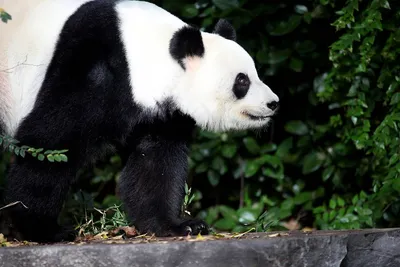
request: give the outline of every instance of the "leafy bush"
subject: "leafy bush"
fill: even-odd
[[[273,229],[281,229],[285,220],[294,219],[304,226],[312,226],[322,229],[335,229],[392,226],[396,224],[399,211],[398,193],[400,180],[399,142],[399,68],[395,63],[399,50],[399,19],[398,4],[375,0],[365,4],[355,0],[341,3],[337,1],[303,1],[298,3],[264,4],[247,1],[200,1],[195,4],[188,4],[182,9],[176,9],[176,13],[206,28],[213,25],[219,17],[224,17],[230,20],[238,30],[239,41],[256,59],[260,75],[280,97],[282,103],[281,114],[268,133],[211,134],[201,132],[191,155],[195,187],[201,188],[204,203],[221,203],[198,213],[216,228],[223,230],[238,230],[261,219]],[[205,192],[215,196],[204,202]],[[249,196],[247,203],[243,203],[244,191]],[[226,205],[238,205],[239,209],[228,209]],[[209,185],[202,184],[201,178],[209,180]]]

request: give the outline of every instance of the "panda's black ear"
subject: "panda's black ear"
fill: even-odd
[[[237,37],[236,35],[236,31],[232,25],[226,20],[224,19],[220,19],[216,24],[214,28],[213,33],[217,34],[225,38],[236,42]]]
[[[174,59],[178,61],[181,66],[185,69],[185,67],[183,63],[183,59],[190,57],[202,57],[205,51],[203,42],[200,30],[190,26],[185,26],[175,32],[170,42],[169,49],[170,53]]]

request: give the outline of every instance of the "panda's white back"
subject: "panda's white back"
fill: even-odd
[[[1,34],[0,45],[1,79],[0,90],[2,97],[0,101],[2,115],[7,133],[14,134],[21,120],[32,110],[35,99],[43,81],[47,67],[50,62],[58,36],[67,18],[81,5],[88,0],[35,0],[31,1],[17,0],[4,0],[2,7],[14,18],[6,24],[0,24],[0,30]],[[26,7],[26,2],[30,2]]]
[[[6,133],[11,135],[15,134],[19,124],[32,110],[46,73],[47,68],[51,61],[58,37],[63,28],[64,24],[73,13],[86,2],[102,0],[0,0],[0,6],[13,16],[8,23],[0,23],[0,119],[4,123]],[[151,3],[139,1],[120,1],[116,6],[120,21],[121,36],[125,44],[128,62],[143,62],[143,64],[130,65],[131,80],[135,80],[135,99],[146,106],[156,105],[157,98],[162,99],[166,89],[160,86],[163,80],[162,76],[169,77],[176,69],[165,70],[165,64],[153,65],[154,61],[171,63],[173,59],[169,58],[168,49],[169,40],[175,30],[185,23],[168,12]],[[157,72],[158,79],[151,76]],[[148,90],[153,90],[150,95]]]

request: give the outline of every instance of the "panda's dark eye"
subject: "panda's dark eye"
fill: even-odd
[[[243,73],[239,73],[237,76],[237,82],[240,84],[244,84],[248,81],[248,77],[244,74]]]
[[[250,85],[250,81],[247,75],[243,73],[239,73],[236,77],[233,88],[233,92],[238,99],[244,98],[249,89]]]

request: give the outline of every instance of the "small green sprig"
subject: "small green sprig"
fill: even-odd
[[[33,157],[37,158],[40,162],[46,159],[50,162],[68,162],[68,157],[64,153],[68,152],[68,149],[58,150],[45,150],[42,148],[35,148],[24,145],[18,147],[19,141],[9,136],[0,135],[0,146],[12,153],[18,156],[25,157],[26,153],[29,153]]]
[[[0,18],[2,22],[6,23],[9,21],[7,20],[12,20],[12,16],[8,13],[2,8],[0,8]]]

